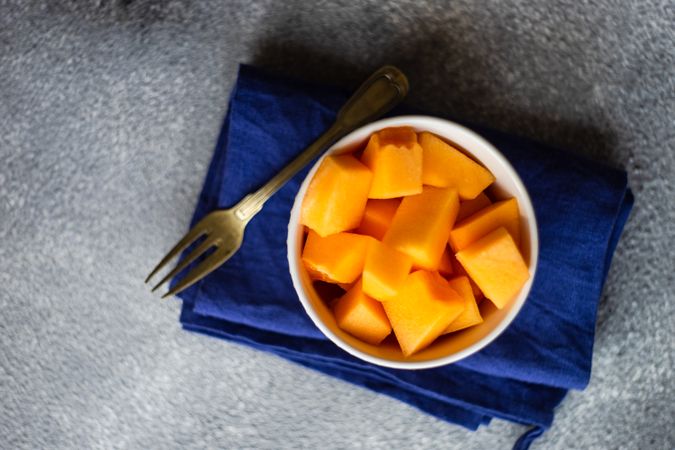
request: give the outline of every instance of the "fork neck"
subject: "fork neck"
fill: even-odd
[[[234,208],[234,212],[236,217],[243,222],[246,223],[252,219],[262,208],[266,200],[258,198],[256,195],[260,191],[256,191],[243,197],[240,201]]]

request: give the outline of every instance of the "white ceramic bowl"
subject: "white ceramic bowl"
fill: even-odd
[[[436,367],[455,362],[476,352],[491,342],[504,331],[513,320],[525,302],[531,287],[537,265],[539,243],[536,219],[530,198],[520,178],[505,157],[487,141],[472,131],[451,121],[425,116],[402,116],[373,122],[354,131],[331,146],[312,168],[299,189],[291,213],[288,228],[287,246],[289,267],[294,286],[300,300],[307,313],[319,329],[339,347],[358,358],[382,366],[400,369],[422,369]],[[303,241],[303,228],[299,223],[301,205],[310,181],[327,154],[349,152],[363,145],[372,133],[384,128],[397,126],[411,126],[417,131],[429,131],[463,150],[490,170],[497,179],[489,191],[495,198],[515,197],[519,205],[521,217],[522,251],[531,276],[515,299],[500,311],[488,301],[482,301],[480,307],[484,322],[476,326],[441,337],[425,349],[409,357],[404,357],[395,341],[388,339],[379,346],[367,344],[341,330],[337,325],[332,312],[316,292],[301,259],[301,248]]]

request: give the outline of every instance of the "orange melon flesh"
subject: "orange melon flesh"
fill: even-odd
[[[379,199],[387,199],[416,194],[422,192],[422,149],[418,143],[416,133],[408,127],[386,129],[372,135],[360,160],[373,172],[373,178],[368,198]]]
[[[454,271],[453,266],[453,256],[450,252],[447,246],[442,255],[438,266],[436,270],[443,276],[448,276],[452,275]]]
[[[421,270],[409,274],[396,296],[382,303],[404,355],[409,356],[429,345],[447,329],[448,325],[460,315],[464,308],[464,301],[458,293],[454,291],[442,277],[436,273]]]
[[[505,227],[518,247],[520,244],[520,215],[516,198],[512,198],[504,201],[497,202],[483,209],[464,220],[456,224],[450,233],[449,242],[455,252],[462,250],[472,243],[486,235],[490,232],[500,227]]]
[[[412,267],[412,259],[408,256],[373,239],[368,245],[362,278],[363,291],[369,296],[382,301],[395,295],[407,277]]]
[[[375,345],[379,344],[382,340],[390,334],[392,329],[381,303],[371,298],[364,293],[361,287],[361,282],[358,282],[338,300],[333,307],[334,315],[337,323],[340,328],[350,334],[367,343]]]
[[[444,188],[425,187],[421,194],[405,197],[402,201],[383,239],[384,243],[412,257],[414,267],[436,270],[446,246],[447,240],[458,211],[459,205],[458,195],[456,189]]]
[[[412,127],[406,126],[400,127],[391,127],[383,129],[373,134],[377,135],[381,145],[389,145],[404,146],[410,147],[414,143],[418,141],[416,133]]]
[[[493,302],[497,308],[501,309],[509,303],[518,293],[530,276],[527,266],[510,234],[504,227],[500,227],[467,247],[456,254],[456,258],[462,265],[470,276],[483,292],[487,298]]]
[[[372,172],[352,155],[329,156],[324,159],[310,183],[302,203],[300,218],[300,223],[307,226],[321,236],[325,236],[357,228],[361,222],[365,208],[372,180]]]
[[[427,132],[421,132],[419,136],[419,143],[423,150],[423,169],[422,180],[424,184],[439,187],[452,187],[457,189],[460,197],[464,199],[473,199],[494,181],[495,177],[485,168],[464,154],[436,136]]]
[[[365,260],[366,251],[369,241],[374,240],[370,237],[351,233],[340,233],[324,237],[319,236],[316,232],[310,230],[302,254],[302,260],[312,278],[334,283],[352,283],[361,275]]]
[[[357,232],[361,234],[372,236],[376,239],[381,240],[386,232],[390,224],[401,201],[399,198],[394,199],[382,199],[384,200],[371,199],[367,202],[362,220]]]
[[[456,221],[458,223],[468,217],[472,215],[482,209],[492,204],[492,203],[485,193],[481,193],[474,199],[460,202],[460,206],[458,215]]]
[[[456,259],[453,254],[452,266],[453,264],[453,271],[455,275],[460,276],[466,276],[468,279],[472,289],[473,294],[477,301],[481,300],[485,296],[480,289],[470,277],[464,268]]]
[[[465,276],[461,276],[448,281],[449,286],[456,291],[463,298],[465,307],[462,313],[445,329],[444,333],[449,333],[470,327],[482,323],[483,321],[468,278]]]

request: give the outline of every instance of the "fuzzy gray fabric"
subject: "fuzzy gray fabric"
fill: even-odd
[[[553,427],[533,448],[622,448],[665,449],[674,447],[675,214],[675,8],[671,0],[573,2],[532,0],[435,2],[429,1],[210,1],[0,1],[0,412],[0,446],[4,448],[421,448],[496,449],[510,446],[525,428],[498,420],[474,433],[432,418],[402,403],[241,346],[182,331],[177,320],[180,303],[151,296],[141,279],[186,229],[210,159],[239,61],[275,68],[294,76],[351,87],[382,63],[397,64],[410,75],[412,105],[480,123],[564,147],[628,170],[637,203],[617,250],[600,306],[592,380],[586,392],[572,392],[560,407]]]

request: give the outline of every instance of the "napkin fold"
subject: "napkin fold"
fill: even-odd
[[[471,126],[507,156],[521,177],[532,198],[540,233],[540,253],[537,273],[529,297],[516,319],[498,339],[476,354],[457,363],[436,369],[409,371],[383,368],[355,359],[326,339],[305,314],[291,283],[286,256],[286,236],[290,210],[297,190],[308,169],[298,174],[274,196],[248,226],[242,248],[228,262],[196,285],[180,294],[183,304],[180,320],[185,329],[219,337],[279,355],[304,366],[393,397],[444,420],[474,429],[496,417],[533,427],[513,447],[523,450],[552,423],[554,410],[569,389],[583,389],[589,382],[597,306],[613,253],[634,200],[627,186],[626,174],[563,151],[489,129]],[[215,208],[229,207],[261,185],[313,141],[331,124],[348,94],[341,90],[280,77],[242,64],[192,224]],[[406,112],[401,108],[390,115]]]

